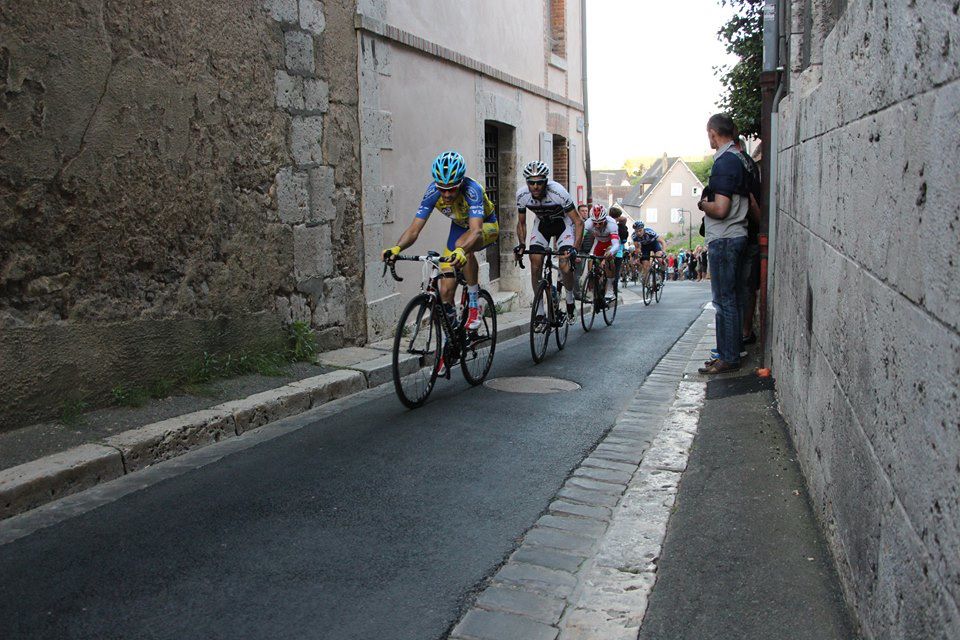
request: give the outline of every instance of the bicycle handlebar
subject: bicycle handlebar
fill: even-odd
[[[514,252],[515,260],[516,264],[522,269],[526,269],[522,259],[523,254],[524,255],[558,256],[562,258],[567,258],[571,256],[566,252],[558,251],[548,248],[545,248],[534,251],[527,249],[521,252]],[[580,254],[574,254],[573,258],[584,257]]]
[[[437,254],[430,254],[422,256],[410,256],[399,254],[390,258],[384,260],[384,267],[381,275],[385,277],[388,267],[392,277],[398,282],[402,282],[403,278],[398,275],[395,270],[395,265],[397,261],[407,261],[430,262],[438,266],[442,263],[451,263],[453,259],[446,257],[442,257]]]

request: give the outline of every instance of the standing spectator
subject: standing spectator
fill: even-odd
[[[759,204],[761,197],[761,178],[759,169],[755,161],[746,152],[746,144],[738,134],[735,137],[735,147],[739,157],[749,175],[750,206],[747,219],[747,243],[738,279],[743,322],[742,333],[744,345],[755,343],[757,339],[753,327],[757,293],[760,279],[760,254],[759,235],[761,211]]]
[[[677,264],[675,255],[671,253],[672,254],[668,254],[667,260],[668,272],[668,279],[676,281],[676,266]]]
[[[705,214],[705,240],[707,245],[713,302],[716,309],[717,357],[709,360],[699,370],[703,375],[739,370],[742,344],[742,306],[739,299],[738,277],[747,240],[746,221],[750,205],[749,174],[738,157],[734,145],[735,127],[731,118],[724,114],[715,114],[707,122],[707,132],[710,145],[716,152],[709,182],[703,198],[697,205]]]
[[[585,266],[585,262],[577,258],[575,270],[575,295],[576,299],[580,300],[580,292],[582,276]],[[593,241],[592,236],[589,232],[585,231],[579,249],[579,253],[589,253],[593,245]],[[583,221],[586,221],[589,211],[589,206],[586,204],[580,204],[577,208],[578,214]]]
[[[609,210],[608,215],[616,221],[618,226],[618,234],[620,241],[620,248],[615,259],[615,282],[619,282],[622,265],[624,248],[626,247],[626,242],[630,234],[626,221],[626,216],[620,203],[614,203]]]

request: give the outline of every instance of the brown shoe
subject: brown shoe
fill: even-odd
[[[704,362],[704,366],[707,367],[711,366],[720,361],[717,359],[709,359]]]
[[[740,363],[734,364],[728,363],[721,360],[715,360],[713,363],[698,369],[699,374],[710,375],[730,372],[739,370],[741,367]]]

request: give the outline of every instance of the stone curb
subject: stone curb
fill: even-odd
[[[468,609],[449,635],[450,640],[518,640],[528,638],[547,638],[551,640],[612,640],[636,638],[656,576],[656,565],[672,506],[696,429],[705,383],[685,379],[686,371],[696,360],[708,329],[707,312],[698,318],[656,366],[606,436],[569,477],[544,514],[525,535],[521,544],[479,592],[475,605]]]
[[[392,378],[392,359],[383,342],[363,348],[354,347],[321,354],[317,362],[338,370],[215,406],[208,409],[177,416],[120,433],[96,443],[90,443],[0,471],[0,520],[24,513],[48,503],[205,446],[243,434],[275,421],[300,414],[328,402],[389,382]],[[512,312],[498,328],[498,343],[523,335],[528,329],[527,313]],[[416,370],[416,358],[410,357],[404,363],[406,374]]]
[[[0,471],[0,520],[38,507],[46,503],[121,476],[125,473],[121,454],[117,449],[97,444],[86,444],[78,447]]]
[[[367,389],[366,380],[361,373],[353,371],[334,371],[203,410],[175,417],[108,437],[101,442],[86,444],[8,469],[0,471],[0,519],[8,518],[69,495],[224,439],[239,436],[246,432],[277,420],[299,414],[328,402]]]
[[[231,438],[278,420],[300,414],[328,402],[389,382],[392,378],[391,342],[384,341],[361,348],[353,347],[320,354],[318,362],[338,370],[195,412],[174,417],[123,432],[94,443],[90,443],[0,471],[0,521],[121,476],[179,456],[189,451]],[[505,312],[498,326],[498,344],[527,333],[529,310]],[[416,359],[410,356],[403,364],[408,374],[416,370]],[[592,480],[599,474],[595,472],[584,475]],[[586,495],[591,490],[575,487]],[[615,464],[617,458],[613,459],[606,464]]]

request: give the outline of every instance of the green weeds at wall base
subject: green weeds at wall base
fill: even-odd
[[[130,387],[120,384],[112,388],[113,406],[141,407],[151,399],[164,398],[179,390],[192,395],[210,397],[216,395],[210,385],[213,381],[253,374],[274,377],[283,375],[292,362],[314,362],[318,351],[316,338],[308,323],[296,322],[287,327],[285,336],[286,346],[283,351],[267,351],[252,353],[231,353],[221,354],[206,352],[185,367],[173,377],[159,379],[144,387]],[[69,401],[61,408],[60,422],[68,426],[82,424],[83,414],[90,406],[82,399]]]

